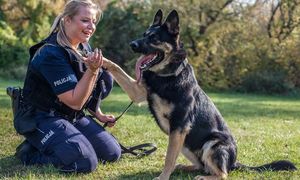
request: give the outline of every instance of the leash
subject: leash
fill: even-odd
[[[146,143],[134,146],[127,147],[123,146],[119,141],[119,144],[122,150],[122,154],[127,154],[125,153],[131,154],[139,158],[149,155],[157,150],[157,148],[155,144],[151,143]],[[115,122],[121,118],[129,109],[133,103],[133,101],[131,101],[131,102],[120,115],[115,118]],[[107,127],[108,123],[107,121],[103,126],[105,128]],[[115,139],[116,137],[111,134]]]
[[[120,115],[115,118],[115,122],[119,119],[126,113],[133,103],[133,101],[131,101],[131,102]],[[107,121],[103,126],[105,129],[107,127],[108,123]]]

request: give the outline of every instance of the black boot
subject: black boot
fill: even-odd
[[[30,158],[32,154],[38,151],[35,147],[30,144],[27,140],[24,140],[16,149],[16,151],[15,156],[19,159],[20,159],[23,164],[25,165],[29,165]]]

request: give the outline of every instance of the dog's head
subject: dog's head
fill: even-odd
[[[178,14],[176,10],[171,11],[167,17],[164,23],[162,23],[163,14],[161,10],[158,10],[154,17],[152,25],[147,29],[142,38],[132,41],[130,45],[133,51],[137,53],[141,53],[142,55],[138,60],[136,64],[136,77],[138,81],[140,80],[142,71],[150,70],[156,72],[160,71],[166,67],[166,66],[174,61],[174,56],[180,48],[179,41],[179,18]]]

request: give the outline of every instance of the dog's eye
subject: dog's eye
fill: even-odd
[[[151,34],[149,37],[149,39],[155,39],[156,38],[155,34]]]
[[[158,37],[156,34],[151,34],[149,37],[150,40],[155,42],[158,41],[159,38]]]
[[[159,36],[155,34],[153,34],[149,36],[149,41],[153,44],[157,45],[161,43]]]

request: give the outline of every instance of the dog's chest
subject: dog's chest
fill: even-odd
[[[170,130],[170,118],[172,111],[173,113],[174,105],[171,103],[170,103],[166,100],[160,97],[155,93],[151,93],[153,94],[150,94],[151,103],[149,104],[153,114],[159,126],[162,130],[164,132],[167,134],[169,134]]]

